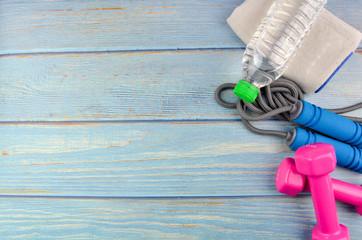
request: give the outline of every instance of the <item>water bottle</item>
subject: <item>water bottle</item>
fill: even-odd
[[[327,0],[274,0],[274,2],[260,25],[247,46],[242,59],[243,79],[234,87],[234,94],[246,102],[253,102],[259,93],[259,89],[271,83],[280,77],[286,69],[288,63],[292,58],[302,43],[304,38],[311,28]]]

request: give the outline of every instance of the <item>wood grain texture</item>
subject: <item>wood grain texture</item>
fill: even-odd
[[[0,121],[67,121],[90,120],[133,120],[214,119],[239,119],[235,111],[221,107],[214,101],[214,91],[220,84],[228,82],[238,82],[241,76],[241,50],[215,51],[208,51],[151,52],[131,53],[71,54],[22,56],[0,57]],[[362,55],[354,54],[351,58],[320,93],[308,96],[307,100],[322,107],[329,108],[336,108],[360,102],[362,89],[361,74]],[[353,114],[357,116],[362,114],[362,110]],[[228,100],[236,101],[235,97]]]
[[[315,217],[310,196],[304,193],[299,197],[285,197],[277,192],[274,185],[274,174],[281,160],[294,154],[285,145],[283,139],[250,134],[241,124],[235,111],[219,107],[212,96],[216,87],[225,82],[237,82],[240,78],[242,49],[246,46],[235,36],[225,20],[242,0],[176,0],[98,1],[38,0],[34,1],[2,0],[0,6],[0,206],[0,238],[7,239],[234,239],[308,239],[315,224]],[[327,108],[346,106],[361,100],[361,70],[362,56],[355,54],[321,93],[306,98],[311,102]],[[361,1],[348,1],[329,0],[327,9],[357,29],[361,29]],[[359,239],[362,233],[362,219],[351,206],[338,203],[339,221],[349,227],[352,239]],[[362,184],[362,175],[338,167],[331,176],[355,184]],[[266,121],[255,124],[259,127],[287,130],[291,127],[276,121]],[[353,116],[361,116],[361,110],[354,112]],[[226,93],[225,99],[232,100],[231,94]]]
[[[294,152],[289,150],[282,138],[261,136],[250,133],[237,122],[228,123],[220,122],[199,122],[147,123],[104,123],[74,124],[0,125],[1,138],[0,143],[2,156],[0,156],[0,195],[16,194],[14,195],[80,196],[228,196],[278,195],[274,185],[275,172],[280,162],[285,158],[294,156]],[[362,184],[362,175],[339,167],[333,174],[335,178],[356,184]],[[275,122],[258,123],[258,127],[270,129],[285,129],[289,128]]]
[[[227,18],[237,6],[243,2],[242,0],[225,0],[221,2],[217,0],[172,0],[166,1],[160,0],[146,1],[148,0],[126,1],[113,0],[101,1],[93,0],[85,1],[50,0],[37,1],[2,0],[0,4],[0,54],[46,52],[83,51],[106,51],[129,50],[194,48],[235,48],[246,47],[232,31],[226,22]],[[334,0],[329,0],[326,8],[334,14],[357,29],[361,30],[361,17],[362,5],[361,1],[351,0],[346,1]]]
[[[240,239],[282,239],[289,240],[310,239],[312,228],[316,224],[311,197],[305,197],[293,198],[289,197],[276,197],[272,198],[247,198],[225,199],[168,199],[163,200],[155,199],[84,199],[4,198],[0,198],[0,205],[2,210],[0,216],[0,230],[2,238],[11,239],[129,239],[176,239],[180,240],[201,239],[229,240]],[[359,239],[362,233],[361,218],[351,207],[343,204],[338,204],[340,222],[347,226],[350,231],[351,239]]]

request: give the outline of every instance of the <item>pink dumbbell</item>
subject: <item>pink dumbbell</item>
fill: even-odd
[[[339,224],[335,199],[332,187],[332,182],[329,173],[335,169],[336,165],[336,159],[334,147],[332,145],[324,143],[315,143],[298,148],[295,154],[295,162],[297,171],[307,176],[311,193],[316,216],[317,225],[313,228],[312,239],[345,240],[350,240],[348,227],[341,224]]]
[[[293,158],[285,158],[279,166],[277,172],[275,180],[276,187],[279,192],[292,196],[294,196],[301,192],[302,190],[310,192],[308,181],[306,181],[306,177],[298,172],[296,168],[295,163]],[[340,180],[332,179],[332,187],[335,195],[335,199],[349,204],[354,205],[358,213],[362,216],[362,187],[357,185],[352,184],[341,181]]]

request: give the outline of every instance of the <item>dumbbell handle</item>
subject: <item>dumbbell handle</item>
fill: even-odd
[[[362,187],[360,186],[348,183],[335,179],[332,178],[332,188],[334,192],[335,199],[355,206],[359,214],[362,215]],[[308,181],[307,181],[303,190],[309,192],[310,192]]]

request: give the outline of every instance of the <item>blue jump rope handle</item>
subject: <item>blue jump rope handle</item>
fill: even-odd
[[[353,146],[321,135],[296,127],[296,132],[294,138],[294,140],[289,147],[293,150],[297,150],[300,147],[311,143],[315,143],[319,142],[326,143],[333,145],[335,149],[337,160],[337,165],[362,173],[362,149]]]
[[[362,125],[351,120],[314,105],[308,102],[302,100],[301,103],[297,103],[297,108],[301,109],[298,113],[299,115],[294,120],[292,114],[291,116],[294,122],[307,127],[316,131],[324,134],[333,138],[360,148],[362,148]],[[300,106],[302,102],[302,106]]]

